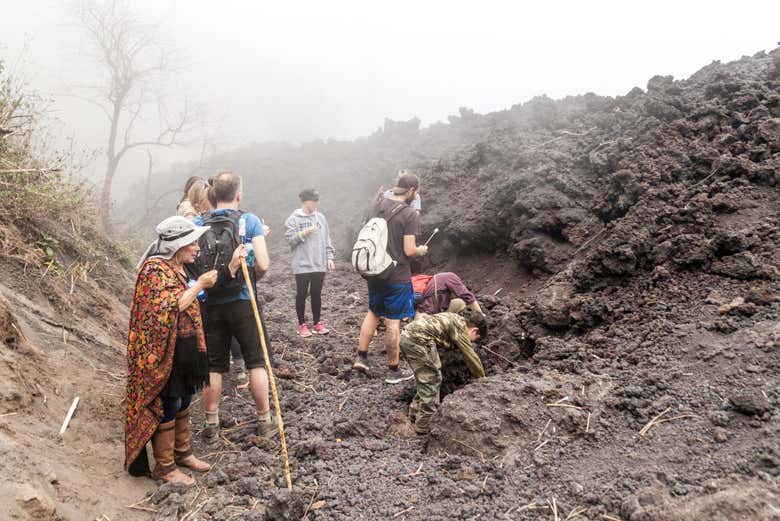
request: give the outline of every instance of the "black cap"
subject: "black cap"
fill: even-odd
[[[308,188],[303,190],[299,193],[299,197],[301,202],[310,201],[319,201],[319,195],[318,191],[312,188]]]
[[[405,194],[412,189],[418,189],[420,184],[419,177],[415,174],[408,171],[402,170],[396,181],[396,186],[392,190],[395,195],[401,195]]]

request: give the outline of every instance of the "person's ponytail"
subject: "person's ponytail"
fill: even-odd
[[[215,179],[214,175],[207,180],[207,197],[213,209],[217,207],[217,201],[214,183]]]
[[[204,181],[202,177],[196,176],[191,176],[186,182],[184,188],[183,194],[180,203],[188,199],[189,192],[194,184],[200,181]]]

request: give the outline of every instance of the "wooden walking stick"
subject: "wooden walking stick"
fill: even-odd
[[[292,491],[292,486],[285,435],[277,389],[275,383],[273,372],[265,339],[264,330],[261,320],[255,296],[254,287],[250,278],[245,258],[241,257],[240,261],[245,283],[248,290],[257,326],[269,381],[271,387],[280,438],[284,464],[285,476],[288,490]]]

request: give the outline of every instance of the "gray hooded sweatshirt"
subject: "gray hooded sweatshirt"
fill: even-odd
[[[294,274],[298,274],[327,271],[327,260],[334,259],[335,250],[332,245],[327,219],[323,214],[317,211],[311,214],[307,214],[300,208],[294,211],[285,222],[285,236],[292,249],[292,270]],[[301,231],[312,226],[318,227],[318,232],[303,238]]]

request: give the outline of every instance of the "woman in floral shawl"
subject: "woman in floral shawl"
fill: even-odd
[[[210,466],[193,455],[190,444],[189,405],[193,394],[208,382],[208,360],[202,323],[197,296],[201,291],[214,285],[217,279],[217,271],[210,271],[191,282],[183,266],[193,263],[199,251],[198,238],[209,228],[196,226],[185,217],[170,217],[157,225],[158,240],[151,244],[142,258],[131,309],[127,354],[127,378],[125,427],[126,443],[125,467],[134,476],[149,474],[149,465],[145,445],[151,439],[156,463],[152,477],[174,483],[193,486],[195,480],[179,470],[177,465],[201,472],[209,471]]]

